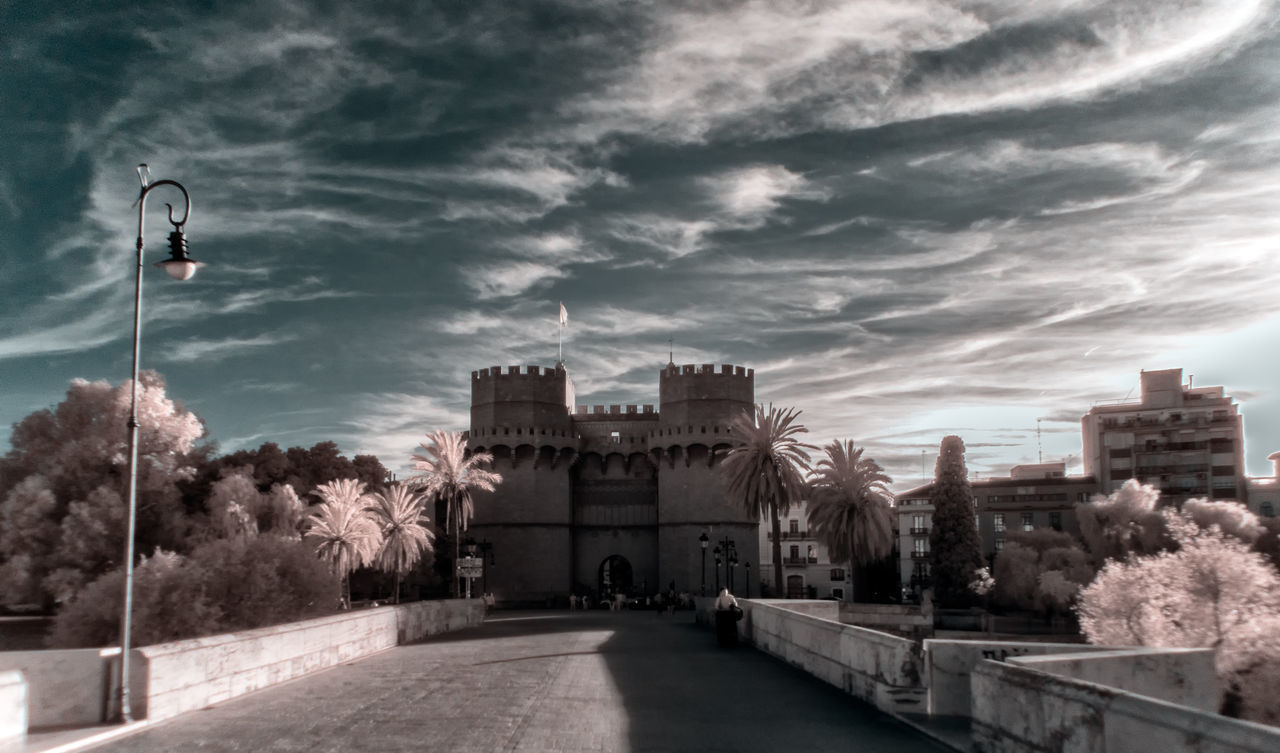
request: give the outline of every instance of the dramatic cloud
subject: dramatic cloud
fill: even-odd
[[[728,3],[338,4],[275,1],[203,11],[152,3],[127,9],[39,7],[15,16],[0,42],[11,75],[0,78],[0,216],[6,223],[0,246],[0,421],[7,424],[57,401],[71,377],[125,379],[129,368],[138,162],[188,187],[194,203],[186,231],[200,274],[178,285],[149,267],[166,253],[166,203],[181,201],[177,191],[156,190],[147,204],[142,353],[228,449],[268,440],[305,445],[333,438],[346,452],[373,451],[398,471],[429,429],[466,427],[472,369],[565,359],[582,404],[657,403],[658,371],[667,363],[735,363],[755,368],[758,400],[800,407],[814,443],[846,436],[866,445],[903,487],[927,475],[942,435],[962,434],[974,472],[998,473],[1041,456],[1080,465],[1078,419],[1095,402],[1132,393],[1140,369],[1179,367],[1246,400],[1247,463],[1258,474],[1280,444],[1280,402],[1270,344],[1279,337],[1280,45],[1276,0],[1081,0],[1025,3],[984,0],[751,0]]]

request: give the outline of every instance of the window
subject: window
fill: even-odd
[[[914,539],[913,548],[913,554],[922,555],[926,553],[926,540],[921,538]]]
[[[1275,512],[1272,502],[1268,501],[1263,501],[1260,506],[1260,514],[1265,517],[1275,517]]]
[[[788,520],[789,526],[789,532],[796,535],[799,531],[799,521],[794,519]]]
[[[844,599],[844,592],[843,588],[831,588],[831,594],[835,599],[842,600]]]
[[[830,579],[834,582],[843,582],[845,579],[845,571],[841,568],[833,568],[830,572]]]
[[[921,535],[928,532],[926,517],[924,514],[917,513],[912,515],[912,520],[910,532],[916,535]]]
[[[807,559],[811,562],[816,562],[817,559],[815,546],[809,545],[807,548]]]
[[[1062,531],[1062,512],[1054,511],[1050,513],[1050,527],[1057,531]]]
[[[995,537],[994,543],[996,552],[1002,551],[1005,541],[1004,537],[1002,535]]]
[[[619,431],[612,431],[610,434],[610,444],[621,444],[621,437]]]
[[[1033,513],[1029,512],[1022,512],[1021,517],[1022,531],[1030,531],[1034,529]]]
[[[1005,522],[1005,518],[1003,513],[993,513],[993,530],[998,533],[1006,531]]]
[[[799,559],[799,545],[791,545],[789,548],[789,558],[794,561]]]

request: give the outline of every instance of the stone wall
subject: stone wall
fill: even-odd
[[[849,602],[838,602],[839,622],[865,627],[891,629],[900,632],[918,635],[929,635],[933,629],[933,617],[922,615],[921,607],[892,604],[873,604]]]
[[[35,728],[65,725],[85,725],[102,723],[109,719],[112,685],[119,682],[113,673],[113,665],[119,665],[119,647],[107,648],[0,652],[0,671],[11,670],[21,671],[27,685],[27,726]]]
[[[925,703],[925,692],[922,681],[923,661],[918,645],[910,640],[838,622],[838,603],[829,601],[739,600],[746,614],[740,625],[747,639],[760,650],[775,656],[889,713],[923,712]],[[804,612],[824,612],[826,617]]]
[[[1129,648],[1108,650],[1104,647],[1095,647],[1096,651],[1076,656],[1037,656],[1020,659],[1015,663],[1057,676],[1089,682],[1216,714],[1220,705],[1220,696],[1215,668],[1215,651],[1209,648]]]
[[[925,682],[928,689],[928,714],[948,716],[969,716],[971,707],[971,673],[985,659],[1003,661],[1012,656],[1059,654],[1099,651],[1104,648],[1080,644],[928,639],[923,642],[924,661],[926,669]]]
[[[16,748],[25,741],[27,726],[27,685],[21,672],[14,670],[0,671],[0,749]]]
[[[1012,658],[1005,662],[983,660],[972,674],[974,750],[980,753],[1011,753],[1063,751],[1086,751],[1090,753],[1148,753],[1158,751],[1185,753],[1273,753],[1280,748],[1280,729],[1242,721],[1091,682],[1054,675],[1032,667],[1054,661],[1037,657]],[[1123,674],[1118,656],[1102,657],[1110,667],[1095,671],[1105,674]],[[1199,660],[1192,656],[1184,659],[1192,663]],[[1088,662],[1087,656],[1073,657]]]
[[[194,710],[378,652],[436,633],[482,623],[484,612],[482,600],[425,601],[337,615],[273,627],[145,647],[137,650],[142,656],[138,671],[147,673],[148,683],[145,696],[134,701],[135,710],[153,721]]]
[[[312,620],[138,648],[131,652],[131,704],[135,717],[157,720],[206,706],[425,637],[483,623],[484,602],[474,599],[420,602],[338,614]],[[19,717],[10,708],[11,687],[0,688],[0,731],[20,723],[21,729],[53,726],[98,724],[113,715],[114,690],[119,684],[119,647],[115,648],[11,652],[0,652],[0,676],[13,669],[23,681],[23,703]]]

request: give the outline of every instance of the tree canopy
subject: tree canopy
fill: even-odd
[[[959,436],[947,436],[941,442],[930,499],[934,509],[932,527],[930,533],[930,575],[936,602],[941,606],[967,606],[974,597],[969,585],[974,579],[974,572],[984,566],[975,519],[972,490],[968,481],[964,456],[965,446]]]

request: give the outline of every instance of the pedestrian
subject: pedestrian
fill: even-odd
[[[737,624],[741,610],[736,600],[726,587],[722,589],[714,604],[717,640],[720,647],[735,647],[738,641]]]
[[[578,596],[572,592],[569,598],[570,610],[573,611],[577,609],[578,603]]]

